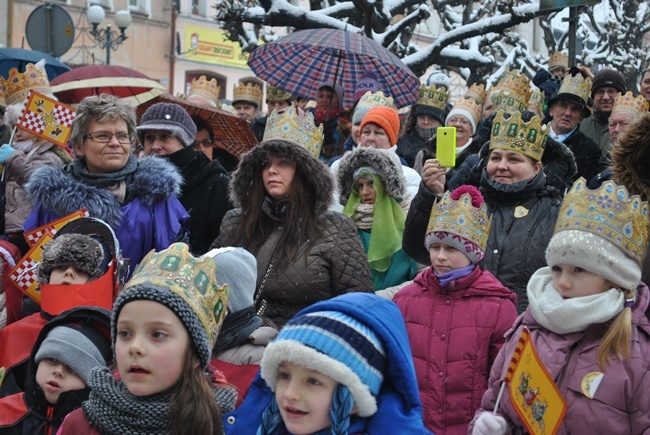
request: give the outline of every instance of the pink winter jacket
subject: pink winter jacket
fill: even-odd
[[[604,372],[597,363],[598,346],[610,323],[591,325],[586,331],[559,335],[542,328],[535,320],[528,309],[519,317],[493,367],[489,381],[489,387],[482,400],[480,410],[476,412],[476,417],[485,410],[492,412],[505,373],[524,325],[529,328],[537,352],[545,367],[556,383],[568,406],[558,434],[586,434],[595,435],[628,434],[633,435],[650,434],[650,323],[645,314],[650,298],[648,287],[642,282],[637,289],[637,302],[632,314],[631,360],[621,361],[615,354]],[[510,395],[505,387],[497,413],[505,418],[509,425],[508,434],[524,433],[525,429],[510,402]],[[594,372],[605,374],[592,399],[585,395],[582,383],[586,376]],[[472,433],[473,421],[467,433]]]
[[[446,287],[442,288],[431,267],[419,274],[412,283],[397,293],[393,300],[399,307],[405,320],[416,371],[426,427],[438,435],[465,434],[486,389],[491,366],[505,340],[504,335],[511,327],[517,317],[516,304],[516,295],[505,287],[490,273],[477,267],[467,276],[449,283]]]

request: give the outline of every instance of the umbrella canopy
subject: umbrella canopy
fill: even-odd
[[[57,77],[51,81],[52,90],[59,100],[67,104],[79,104],[85,97],[104,93],[113,95],[131,101],[134,105],[138,105],[166,92],[166,88],[159,83],[138,71],[125,67],[113,65],[89,65],[76,68]]]
[[[369,73],[380,83],[383,91],[390,94],[398,107],[404,107],[416,102],[420,84],[419,78],[395,55],[373,40],[361,35],[334,29],[308,29],[294,32],[273,42],[268,43],[257,48],[252,52],[248,62],[250,67],[258,77],[279,88],[295,95],[316,100],[317,89],[325,82],[340,84],[345,92],[343,106],[349,108],[354,104],[353,95],[357,82]]]
[[[154,104],[162,102],[178,104],[184,108],[193,117],[198,117],[209,123],[213,130],[215,139],[215,146],[223,149],[239,159],[242,154],[251,150],[258,142],[247,121],[232,114],[226,111],[207,106],[199,105],[180,99],[168,94],[164,94],[156,97],[142,104],[137,107],[138,123],[141,117],[147,109]]]
[[[10,68],[15,68],[20,72],[24,72],[28,63],[35,64],[42,59],[46,60],[45,69],[50,81],[59,75],[67,71],[70,71],[70,67],[48,54],[40,51],[15,48],[0,48],[0,75],[7,80]]]

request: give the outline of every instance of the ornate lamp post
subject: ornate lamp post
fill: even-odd
[[[132,22],[132,18],[128,10],[123,10],[116,12],[114,18],[115,22],[121,33],[111,29],[111,24],[107,24],[105,29],[99,29],[98,27],[103,21],[105,17],[104,9],[98,5],[93,5],[87,9],[87,17],[93,28],[89,31],[98,44],[101,49],[106,49],[106,64],[110,64],[110,56],[111,50],[116,51],[127,37],[125,31]]]

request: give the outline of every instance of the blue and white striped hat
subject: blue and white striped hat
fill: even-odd
[[[386,355],[384,347],[373,330],[354,318],[336,311],[323,311],[310,313],[292,318],[281,330],[275,340],[266,347],[261,363],[261,376],[274,392],[278,378],[278,367],[286,361],[320,372],[348,388],[354,400],[359,416],[366,417],[373,415],[377,410],[376,398],[382,385],[386,364]]]

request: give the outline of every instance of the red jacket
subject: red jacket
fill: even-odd
[[[426,427],[438,435],[465,434],[486,389],[491,366],[505,341],[504,335],[511,327],[517,317],[516,304],[516,295],[505,287],[490,273],[477,267],[468,275],[452,282],[442,288],[431,267],[419,274],[412,283],[397,293],[393,300],[398,306],[404,318],[413,356],[424,414]]]

